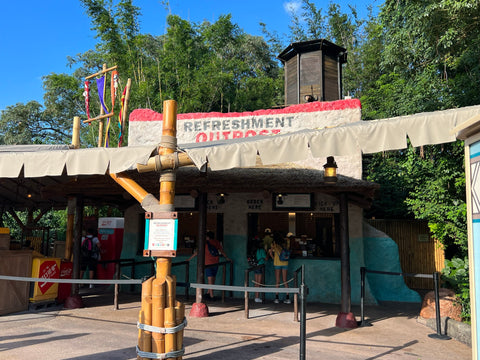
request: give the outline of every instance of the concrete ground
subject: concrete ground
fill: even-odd
[[[38,310],[0,316],[0,359],[5,360],[67,359],[72,360],[123,360],[136,359],[135,347],[138,333],[136,326],[140,306],[139,295],[121,295],[119,302],[119,310],[113,310],[113,294],[83,296],[85,307],[77,309],[48,308],[44,311]],[[334,326],[340,305],[320,304],[307,304],[306,359],[422,359],[426,360],[457,359],[471,359],[471,348],[455,339],[441,340],[431,336],[436,332],[416,320],[420,309],[418,304],[391,303],[387,305],[365,307],[365,319],[373,325],[351,329],[341,329]],[[217,301],[208,303],[210,316],[206,318],[195,318],[188,316],[192,302],[185,302],[188,322],[184,340],[186,352],[182,359],[214,360],[299,359],[300,323],[293,321],[293,304],[251,304],[249,320],[244,317],[243,301],[228,300],[224,303]],[[353,306],[352,311],[360,321],[360,308]]]

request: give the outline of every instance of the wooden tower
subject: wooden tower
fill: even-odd
[[[318,39],[302,42],[292,43],[277,56],[285,66],[285,106],[303,103],[311,101],[332,101],[342,99],[342,64],[347,63],[347,50],[324,39]]]

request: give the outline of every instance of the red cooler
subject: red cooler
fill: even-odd
[[[124,224],[124,218],[114,217],[98,218],[98,239],[100,240],[101,248],[101,261],[120,259],[123,244]],[[113,279],[115,272],[115,263],[110,263],[106,264],[99,264],[97,268],[97,275],[98,279]]]

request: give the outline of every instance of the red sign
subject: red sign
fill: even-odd
[[[45,261],[40,264],[39,271],[39,278],[47,279],[49,278],[58,279],[60,274],[60,271],[57,265],[56,261]],[[55,283],[47,282],[38,282],[38,285],[40,290],[42,294],[45,294],[48,290]]]

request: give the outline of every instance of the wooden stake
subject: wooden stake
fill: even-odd
[[[99,123],[98,143],[98,147],[102,147],[103,141],[103,134],[104,124],[103,120],[100,120]],[[104,115],[106,113],[105,112],[100,102],[100,116]],[[100,74],[106,73],[107,71],[107,69],[106,64],[103,64],[103,68]],[[104,86],[103,89],[103,99],[105,99],[105,92],[106,86]]]
[[[125,98],[124,101],[122,117],[121,122],[121,129],[123,135],[124,133],[124,128],[125,126],[128,109],[128,103],[130,95],[131,81],[131,80],[132,79],[128,78],[126,88]]]

